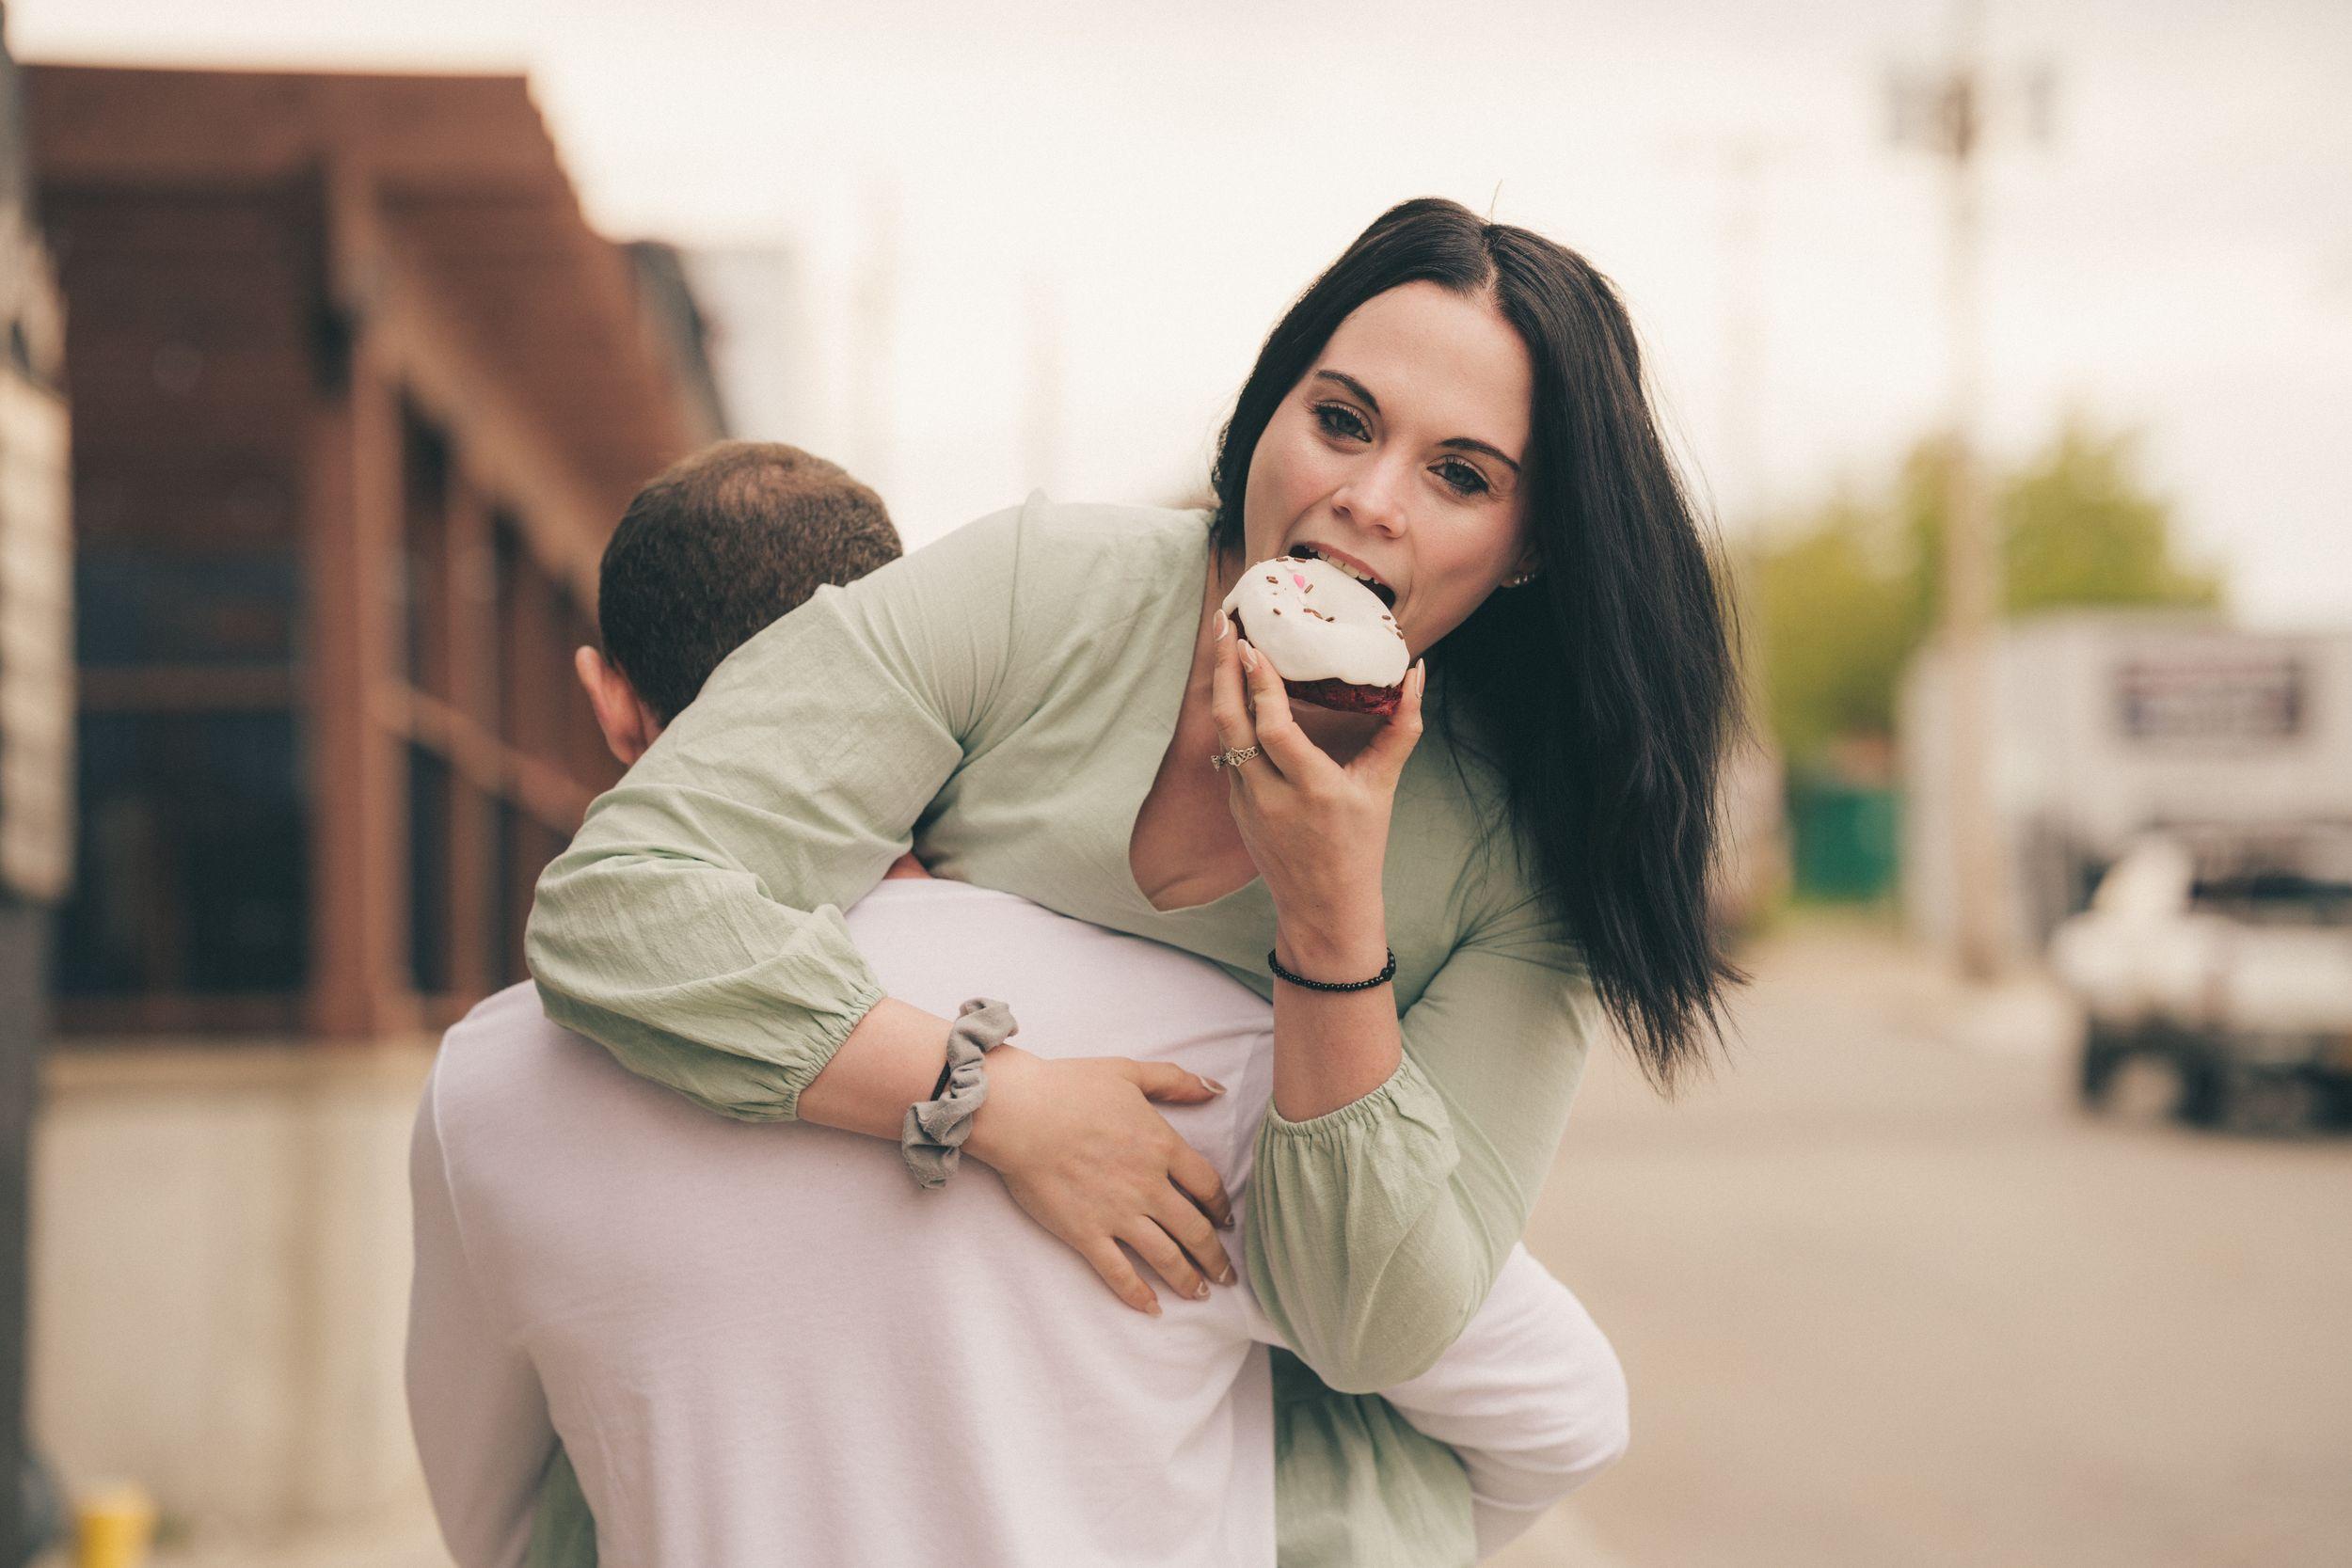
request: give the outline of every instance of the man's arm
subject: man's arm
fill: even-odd
[[[412,1427],[433,1506],[446,1544],[459,1568],[512,1568],[525,1561],[540,1483],[557,1442],[537,1373],[486,1300],[466,1253],[452,1194],[435,1109],[436,1077],[427,1084],[412,1141],[411,1168],[415,1250],[406,1362],[406,1387]]]
[[[1415,1429],[1454,1448],[1469,1473],[1479,1557],[1490,1555],[1531,1527],[1542,1513],[1622,1456],[1629,1438],[1628,1385],[1613,1349],[1575,1295],[1519,1245],[1507,1258],[1493,1290],[1464,1333],[1427,1373],[1382,1392]]]

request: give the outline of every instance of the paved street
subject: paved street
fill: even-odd
[[[2029,997],[1974,1007],[1924,963],[1865,927],[1808,923],[1754,952],[1737,1068],[1667,1108],[1615,1056],[1596,1065],[1533,1230],[1536,1251],[1581,1292],[1624,1354],[1634,1389],[1635,1444],[1629,1460],[1500,1560],[1509,1568],[2328,1568],[2352,1559],[2352,1139],[2265,1143],[2081,1118],[2072,1110],[2047,1013]],[[398,1537],[167,1558],[178,1568],[425,1568],[443,1561],[421,1519]]]
[[[1666,1108],[1616,1059],[1590,1077],[1531,1238],[1540,1256],[1577,1289],[1621,1349],[1633,1386],[1635,1439],[1629,1460],[1504,1559],[1511,1568],[1586,1562],[1626,1568],[2011,1568],[2052,1563],[2073,1568],[2291,1568],[2352,1561],[2352,1139],[2260,1142],[2080,1118],[2033,1007],[1973,1008],[1930,970],[1864,927],[1802,924],[1756,952],[1737,1069]]]

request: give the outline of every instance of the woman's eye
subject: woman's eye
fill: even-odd
[[[1471,465],[1458,461],[1449,461],[1438,465],[1437,471],[1444,482],[1460,496],[1469,497],[1484,493],[1489,486],[1483,474]]]
[[[1366,424],[1354,409],[1341,404],[1323,404],[1315,405],[1314,413],[1320,426],[1327,436],[1355,440],[1367,439],[1370,433]]]

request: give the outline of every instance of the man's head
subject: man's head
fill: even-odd
[[[603,649],[578,649],[574,663],[611,750],[624,765],[633,764],[670,721],[693,699],[714,669],[740,644],[828,583],[845,584],[902,554],[902,545],[879,497],[832,463],[782,444],[738,441],[716,444],[675,464],[646,485],[630,503],[603,554],[596,615]]]

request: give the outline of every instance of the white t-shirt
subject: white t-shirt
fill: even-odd
[[[604,1564],[918,1563],[1011,1568],[1041,1563],[1271,1564],[1274,1555],[1272,1425],[1264,1345],[1273,1333],[1244,1283],[1190,1302],[1161,1289],[1164,1317],[1133,1312],[972,1163],[941,1192],[918,1190],[889,1143],[812,1126],[785,1129],[722,1119],[622,1069],[602,1049],[547,1022],[529,985],[490,997],[449,1033],[421,1108],[413,1164],[418,1250],[409,1362],[411,1418],[444,1535],[463,1568],[519,1560],[544,1466],[560,1433],[595,1514]],[[849,914],[850,929],[890,995],[946,1017],[982,993],[1013,1003],[1021,1046],[1041,1056],[1116,1054],[1169,1059],[1230,1086],[1208,1105],[1162,1109],[1237,1192],[1270,1088],[1271,1010],[1248,990],[1190,955],[1062,917],[1014,896],[946,881],[884,881]],[[1625,1388],[1613,1353],[1571,1295],[1520,1252],[1471,1328],[1435,1371],[1390,1396],[1414,1423],[1465,1451],[1487,1551],[1622,1450]]]

